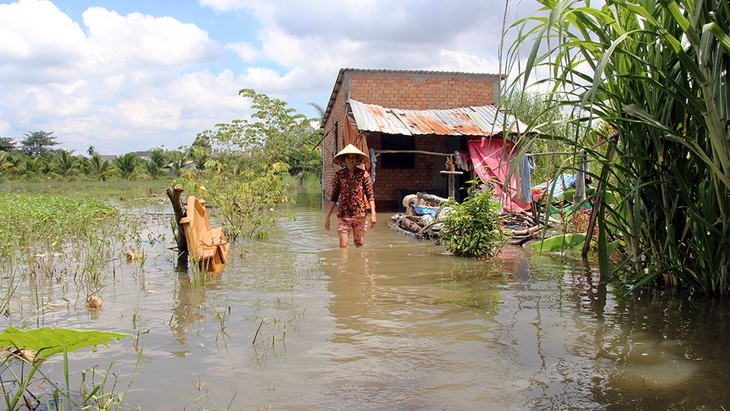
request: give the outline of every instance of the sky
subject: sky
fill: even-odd
[[[25,135],[37,131],[52,132],[60,148],[84,155],[91,146],[100,154],[120,154],[157,148],[177,149],[191,144],[199,132],[216,129],[214,124],[251,118],[250,100],[237,95],[245,87],[287,102],[291,108],[309,117],[319,116],[311,103],[326,107],[340,68],[448,71],[499,74],[498,54],[506,0],[38,0],[0,1],[0,137],[13,137],[18,145]],[[529,16],[537,7],[536,1],[508,2],[507,23]],[[515,35],[507,34],[507,43]]]

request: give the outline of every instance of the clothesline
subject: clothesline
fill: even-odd
[[[445,153],[433,152],[418,150],[375,150],[376,156],[383,154],[402,154],[407,153],[432,155],[443,156],[445,157],[454,155],[454,153]]]

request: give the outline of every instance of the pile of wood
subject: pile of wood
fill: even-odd
[[[502,225],[511,236],[510,245],[522,245],[528,241],[539,237],[541,231],[546,227],[540,222],[536,221],[531,213],[520,209],[506,210],[501,213]]]
[[[448,203],[448,199],[422,192],[418,192],[415,196],[409,196],[419,199],[413,204],[430,207],[437,209],[436,215],[418,215],[414,207],[405,214],[400,213],[393,215],[387,224],[392,229],[402,234],[416,238],[421,240],[438,238],[438,231],[441,225],[437,221],[440,213]],[[404,200],[404,206],[409,208],[408,196]]]
[[[540,221],[536,221],[531,212],[520,209],[505,210],[500,214],[501,224],[510,237],[509,243],[512,245],[517,245],[521,246],[530,240],[537,239],[542,235],[542,231],[546,228],[544,222]],[[393,216],[387,225],[399,233],[421,239],[438,238],[438,231],[432,229],[435,221],[426,219],[421,216],[413,215],[405,215],[400,213]],[[421,192],[416,195],[421,201],[421,205],[427,205],[438,208],[447,205],[448,200],[437,196]],[[548,223],[548,228],[554,220],[551,219]]]
[[[422,240],[437,237],[437,235],[434,231],[430,229],[431,224],[420,217],[421,216],[406,215],[399,213],[392,216],[389,222],[387,223],[390,228],[402,234]]]

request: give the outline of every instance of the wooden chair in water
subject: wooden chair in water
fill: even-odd
[[[188,196],[187,203],[187,215],[180,220],[180,223],[184,229],[190,260],[197,262],[202,270],[217,272],[222,270],[226,263],[229,246],[223,231],[223,227],[211,228],[204,200],[199,199],[193,196]]]

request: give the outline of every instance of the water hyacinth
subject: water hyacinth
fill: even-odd
[[[85,200],[49,195],[0,194],[0,256],[8,257],[12,250],[21,251],[31,251],[38,254],[60,250],[63,245],[73,239],[83,238],[108,223],[119,219],[119,210],[98,200]]]

